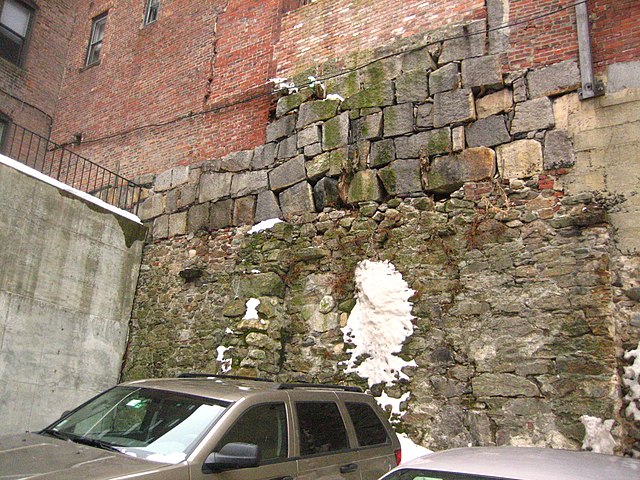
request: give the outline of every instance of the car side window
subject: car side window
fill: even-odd
[[[346,406],[355,428],[359,446],[369,446],[380,445],[389,443],[388,434],[381,421],[373,409],[369,404],[357,402],[347,402]]]
[[[218,452],[225,444],[236,442],[248,443],[258,445],[260,452],[260,462],[288,458],[288,441],[286,412],[284,403],[270,403],[252,407],[245,412],[241,416],[226,433],[215,449]]]
[[[300,448],[300,455],[304,456],[343,450],[348,448],[347,432],[339,410],[337,404],[332,402],[295,402],[299,428]]]

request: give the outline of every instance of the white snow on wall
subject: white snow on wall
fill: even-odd
[[[231,370],[232,364],[232,358],[225,358],[225,353],[233,347],[218,346],[216,350],[217,354],[216,360],[221,364],[221,370],[223,374],[227,373]]]
[[[409,461],[427,454],[433,453],[433,451],[419,445],[415,443],[408,437],[404,434],[396,434],[399,440],[401,445],[402,454],[401,465]]]
[[[346,373],[355,372],[360,376],[368,379],[369,387],[379,383],[391,384],[401,378],[408,378],[402,371],[403,367],[416,365],[415,361],[406,361],[397,355],[401,350],[404,342],[413,332],[410,298],[414,292],[391,263],[365,260],[359,263],[355,271],[356,295],[356,304],[348,318],[346,326],[342,329],[345,341],[355,346],[347,351],[351,356],[347,363]]]
[[[246,312],[242,320],[256,320],[259,318],[257,308],[260,304],[260,300],[254,298],[250,298],[246,303]]]
[[[276,218],[274,219],[265,220],[254,225],[248,232],[248,234],[252,234],[262,232],[260,231],[266,230],[272,228],[275,224],[280,223],[283,221],[281,220]]]
[[[624,399],[628,403],[625,412],[628,417],[630,417],[637,422],[640,421],[640,341],[637,349],[628,351],[625,353],[624,358],[627,360],[635,359],[632,365],[625,368],[623,382],[629,389]]]
[[[596,453],[613,454],[616,444],[611,432],[615,420],[603,420],[599,418],[586,415],[581,415],[580,420],[585,428],[585,437],[582,445],[582,449],[592,451]]]

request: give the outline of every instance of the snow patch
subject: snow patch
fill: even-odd
[[[275,217],[275,219],[270,219],[260,222],[252,227],[248,232],[248,234],[251,234],[258,233],[265,230],[272,228],[275,224],[280,223],[283,221]]]
[[[344,98],[338,94],[332,93],[334,94],[328,94],[325,98],[325,100],[335,100],[344,101]]]
[[[260,300],[254,298],[250,298],[246,303],[246,312],[242,320],[256,320],[259,318],[257,308],[260,304]]]
[[[583,441],[582,448],[584,450],[592,451],[596,453],[613,454],[616,444],[611,432],[615,420],[603,420],[599,418],[586,415],[581,415],[580,420],[585,428],[585,437]]]
[[[410,298],[414,292],[391,263],[365,260],[359,263],[355,271],[356,295],[356,304],[348,318],[346,326],[342,329],[345,342],[355,345],[346,352],[351,354],[346,363],[346,373],[354,372],[363,378],[367,378],[370,387],[379,383],[391,384],[397,380],[409,378],[401,371],[406,366],[416,366],[415,361],[406,361],[395,354],[400,352],[404,342],[413,332]]]
[[[632,350],[625,352],[624,359],[627,360],[635,359],[631,366],[624,367],[623,383],[629,390],[623,399],[627,402],[627,406],[625,410],[626,415],[632,418],[636,422],[640,421],[640,341],[637,349]]]
[[[398,398],[389,397],[384,390],[379,397],[376,397],[376,400],[383,410],[386,410],[386,407],[390,407],[391,412],[392,416],[396,415],[401,418],[406,412],[401,409],[401,404],[409,399],[410,395],[410,392],[407,392]]]
[[[220,363],[222,373],[224,374],[228,373],[231,369],[232,365],[232,358],[225,358],[225,353],[233,347],[218,346],[216,350],[217,354],[216,360]]]
[[[397,435],[401,445],[402,454],[402,458],[401,465],[409,461],[422,456],[433,453],[433,451],[426,448],[415,443],[406,435],[401,433]]]

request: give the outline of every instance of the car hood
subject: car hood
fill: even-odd
[[[156,471],[169,467],[169,465],[144,460],[113,452],[33,433],[27,433],[22,435],[0,436],[0,480],[36,479],[41,480],[77,480],[90,478],[94,480],[115,479],[130,475]]]

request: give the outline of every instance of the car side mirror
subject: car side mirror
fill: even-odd
[[[203,466],[203,470],[210,473],[225,470],[247,468],[255,467],[259,465],[260,454],[259,447],[254,444],[235,442],[224,445],[219,452],[212,452],[205,461]]]

